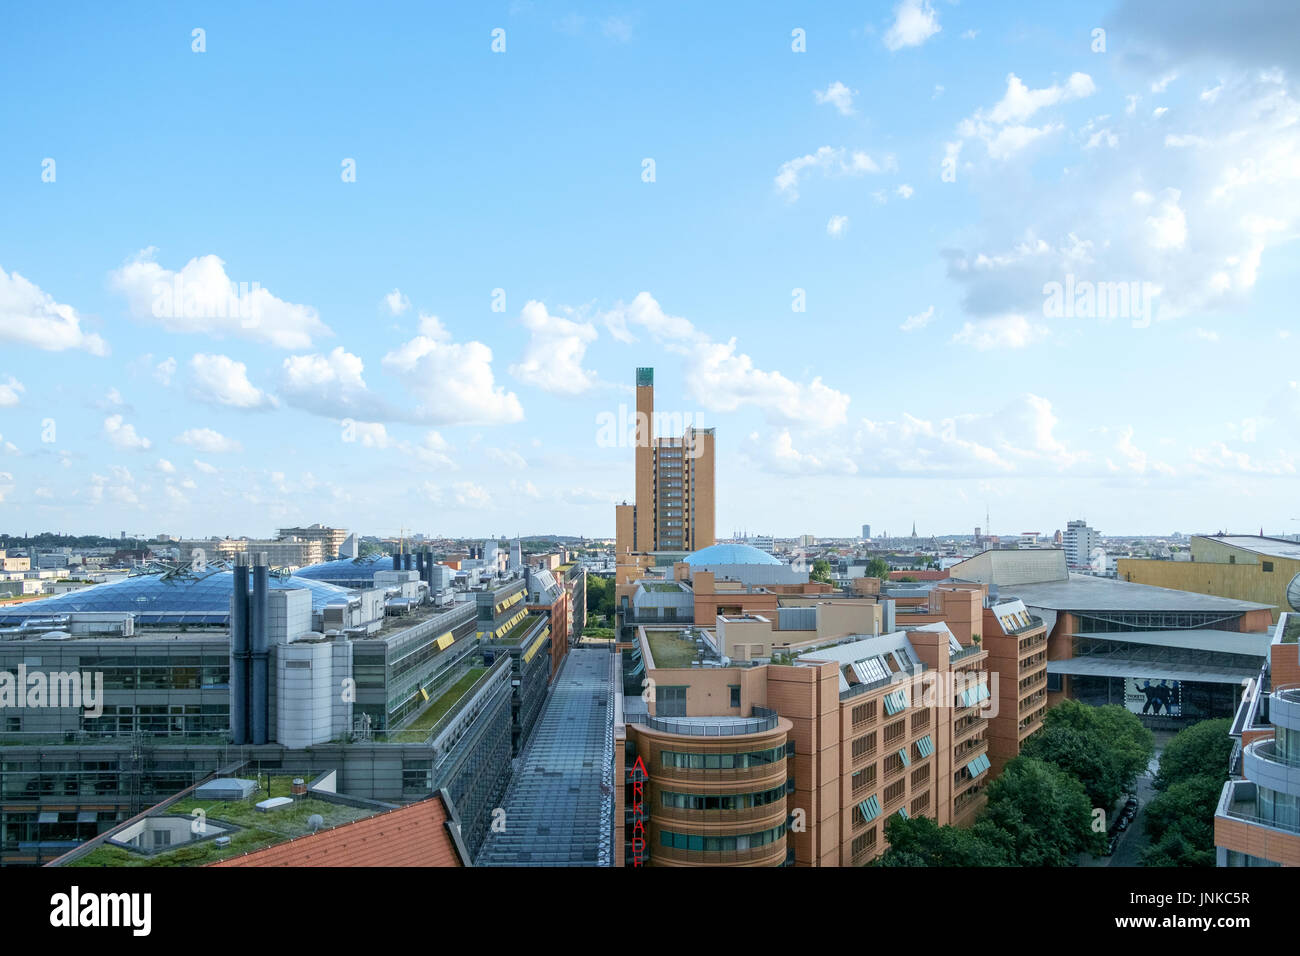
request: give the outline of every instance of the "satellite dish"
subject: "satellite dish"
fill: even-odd
[[[312,832],[316,832],[323,826],[324,822],[323,816],[319,814],[312,814],[308,819],[308,824],[312,831]]]
[[[1298,573],[1287,586],[1286,595],[1288,603],[1293,611],[1300,612],[1300,573]]]

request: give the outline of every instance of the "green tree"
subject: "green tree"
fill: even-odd
[[[1108,810],[1125,790],[1131,788],[1136,777],[1146,769],[1154,752],[1154,737],[1136,715],[1117,705],[1096,707],[1067,699],[1046,713],[1042,730],[1027,741],[1022,753],[1050,761],[1080,779],[1097,806]]]
[[[831,584],[831,570],[829,562],[824,559],[818,559],[814,561],[812,570],[810,574],[810,580],[827,584]]]
[[[1124,792],[1117,761],[1107,742],[1093,733],[1077,730],[1072,727],[1058,724],[1045,727],[1026,741],[1021,751],[1022,755],[1051,763],[1078,779],[1084,786],[1093,807],[1101,807],[1108,811]]]
[[[982,820],[969,828],[940,826],[928,817],[904,818],[894,813],[886,824],[885,833],[890,846],[874,865],[889,867],[976,867],[1013,865],[1011,836]]]
[[[1005,832],[1011,841],[1012,857],[1017,866],[1072,866],[1078,853],[1085,850],[1101,851],[1106,835],[1092,830],[1092,805],[1081,782],[1055,765],[1044,761],[1022,756],[1009,761],[1001,775],[987,786],[988,803],[982,820]]]
[[[865,568],[864,576],[885,579],[889,578],[889,565],[882,559],[877,557],[869,560]]]
[[[1232,719],[1223,718],[1199,722],[1181,731],[1168,742],[1162,753],[1155,785],[1159,790],[1165,790],[1179,782],[1202,776],[1213,777],[1220,784],[1228,778],[1228,766],[1234,742],[1228,735]]]

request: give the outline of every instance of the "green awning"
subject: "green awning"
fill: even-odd
[[[909,766],[911,761],[906,748],[902,748],[897,753],[901,760],[904,766]]]
[[[922,758],[930,756],[933,752],[934,748],[931,736],[927,734],[916,742],[918,750]]]
[[[989,758],[984,753],[975,758],[967,765],[967,769],[973,779],[989,769],[990,765]]]
[[[901,690],[888,694],[884,699],[884,704],[887,714],[891,716],[906,708],[907,704],[907,696],[906,692]]]

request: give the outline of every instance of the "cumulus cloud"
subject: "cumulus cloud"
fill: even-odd
[[[814,153],[795,158],[782,164],[774,180],[777,190],[790,201],[798,199],[800,178],[808,170],[818,170],[829,176],[857,176],[895,170],[897,166],[896,158],[888,154],[878,161],[865,151],[849,151],[842,147],[832,147],[828,145],[821,147]]]
[[[816,102],[820,104],[829,104],[833,106],[843,115],[850,115],[854,112],[853,103],[853,96],[857,94],[840,81],[834,81],[828,85],[824,91],[813,91]]]
[[[844,215],[832,215],[829,220],[826,228],[827,234],[833,238],[841,238],[847,233],[849,222],[849,217]]]
[[[100,336],[83,330],[83,319],[72,306],[56,302],[53,297],[17,272],[8,273],[0,267],[0,342],[28,346],[47,351],[83,350],[100,357],[109,354],[108,346]]]
[[[210,428],[190,428],[173,439],[176,443],[189,446],[206,453],[228,453],[242,451],[242,445],[236,440],[229,438]]]
[[[247,378],[247,366],[224,355],[198,353],[190,361],[191,377],[191,396],[197,400],[211,404],[245,410],[263,410],[273,408],[277,405],[275,399],[253,385]]]
[[[883,37],[883,42],[888,49],[895,51],[907,47],[919,46],[932,36],[941,31],[938,15],[928,0],[903,0],[894,10],[894,21]]]
[[[401,315],[409,309],[411,305],[409,298],[402,293],[399,289],[396,288],[386,295],[384,299],[386,306],[391,314],[395,316]]]
[[[781,373],[758,368],[750,356],[739,351],[736,338],[720,343],[698,329],[687,319],[667,314],[648,292],[641,292],[628,305],[621,302],[601,317],[617,339],[634,342],[633,328],[645,330],[686,362],[688,390],[692,398],[711,411],[728,412],[743,407],[759,408],[772,421],[795,422],[821,427],[844,423],[850,396],[825,385],[819,377],[804,383],[793,381]]]
[[[439,425],[466,424],[490,425],[516,422],[523,419],[523,408],[515,395],[496,383],[492,367],[492,349],[480,342],[455,343],[436,317],[422,317],[421,333],[384,356],[383,365],[386,371],[404,384],[417,401],[414,413],[417,420]]]
[[[193,258],[178,271],[166,269],[153,259],[156,251],[150,247],[110,274],[110,285],[126,297],[129,313],[142,321],[157,323],[169,332],[209,334],[242,338],[286,349],[310,348],[315,337],[332,334],[313,307],[279,299],[254,280],[236,284],[226,272],[224,261],[212,254]]]
[[[521,361],[509,367],[510,373],[519,380],[555,394],[575,395],[586,391],[596,384],[596,373],[582,367],[588,345],[597,339],[597,331],[592,324],[550,314],[544,304],[536,300],[527,302],[521,313],[521,322],[528,331],[530,337]]]
[[[289,356],[282,363],[279,391],[287,404],[315,414],[333,418],[359,419],[364,421],[401,420],[408,417],[405,411],[370,391],[363,376],[364,364],[360,357],[339,346],[327,354],[312,354]]]
[[[1044,314],[1045,285],[1065,282],[1068,276],[1092,283],[1140,283],[1153,297],[1146,321],[1239,308],[1248,302],[1267,250],[1283,243],[1300,228],[1300,103],[1280,71],[1226,74],[1215,97],[1185,102],[1176,132],[1158,128],[1136,115],[1107,126],[1122,145],[1122,163],[1096,160],[1085,142],[1064,159],[1061,175],[1010,180],[993,163],[967,165],[965,179],[978,189],[984,207],[999,210],[968,229],[965,248],[944,250],[949,277],[965,289],[963,307],[981,321],[1016,313],[1022,320],[1001,323],[1004,332],[1017,328],[1023,333],[1037,325],[1027,317]],[[1023,341],[1024,335],[1009,335],[1009,344]]]
[[[930,323],[934,314],[935,308],[932,304],[924,311],[914,315],[908,316],[900,326],[900,331],[909,332],[923,328]]]
[[[7,382],[0,382],[0,407],[13,407],[19,405],[21,394],[26,391],[22,383],[12,376],[8,376]]]
[[[139,435],[133,425],[124,422],[122,414],[106,417],[103,426],[105,435],[116,448],[123,450],[137,451],[149,449],[152,444],[150,440]]]

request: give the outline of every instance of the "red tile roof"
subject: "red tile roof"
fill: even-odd
[[[448,810],[439,794],[422,801],[216,863],[211,866],[370,867],[456,867],[466,865],[450,830]]]

